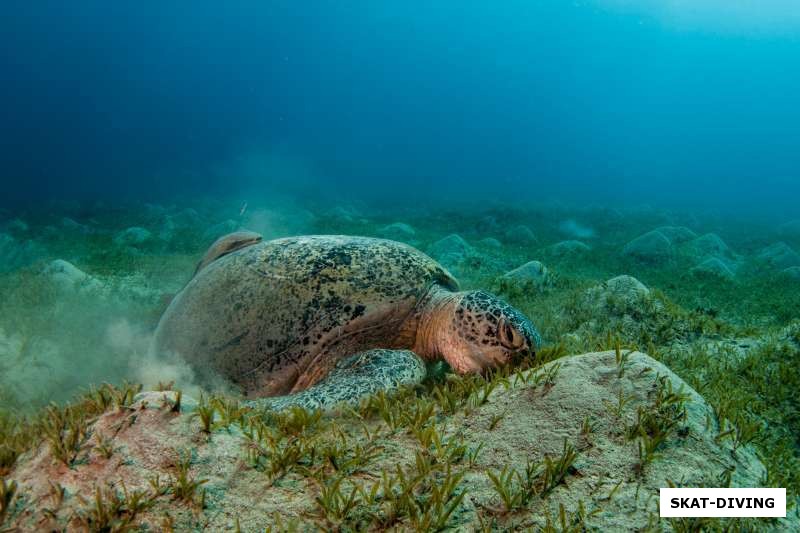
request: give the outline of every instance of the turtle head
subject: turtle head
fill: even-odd
[[[239,231],[222,236],[216,240],[208,249],[198,264],[194,273],[195,277],[204,267],[221,257],[243,248],[260,242],[263,238],[260,234],[250,231]]]
[[[533,353],[541,347],[541,337],[531,321],[521,312],[499,298],[484,291],[469,291],[440,296],[438,305],[434,303],[430,316],[423,319],[428,324],[421,327],[427,340],[421,351],[433,352],[445,359],[456,372],[463,374],[482,371],[511,361],[515,356]]]

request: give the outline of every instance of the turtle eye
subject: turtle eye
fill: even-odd
[[[498,339],[503,346],[509,349],[517,350],[523,347],[524,343],[524,338],[505,318],[501,318],[498,324]]]

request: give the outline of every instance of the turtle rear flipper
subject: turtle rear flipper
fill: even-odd
[[[426,365],[414,352],[407,350],[374,349],[361,352],[340,360],[326,377],[316,384],[304,391],[284,396],[258,399],[245,403],[253,407],[281,410],[294,406],[298,406],[308,409],[330,409],[341,403],[356,405],[364,398],[382,390],[391,391],[403,386],[412,386],[421,382],[426,376]]]
[[[225,235],[216,240],[208,249],[196,267],[193,277],[195,276],[205,267],[212,262],[221,257],[248,246],[261,242],[263,239],[260,234],[250,231],[243,230]]]

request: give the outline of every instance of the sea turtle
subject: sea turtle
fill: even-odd
[[[256,402],[276,407],[298,404],[308,407],[327,407],[342,401],[352,402],[379,390],[419,382],[425,375],[425,362],[443,359],[458,373],[478,372],[509,360],[516,354],[536,351],[542,340],[532,323],[522,313],[491,294],[481,291],[458,292],[458,282],[439,263],[407,244],[375,238],[333,235],[303,236],[261,241],[249,233],[222,237],[208,250],[196,273],[163,314],[154,337],[153,349],[158,353],[173,352],[186,359],[204,382],[220,376],[239,386],[248,398],[270,398]]]

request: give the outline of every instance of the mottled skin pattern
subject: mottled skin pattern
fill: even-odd
[[[503,363],[507,360],[505,348],[535,348],[541,346],[541,337],[529,319],[507,303],[484,291],[472,291],[464,294],[452,315],[452,328],[458,333],[451,338],[458,339],[461,349],[469,351],[470,357],[465,359],[475,362],[475,366],[464,369],[457,369],[464,373],[470,371],[477,371]]]
[[[157,329],[153,348],[159,352],[174,351],[190,362],[201,377],[210,381],[220,375],[240,386],[250,399],[306,392],[292,397],[293,402],[312,406],[332,403],[422,379],[417,363],[409,363],[410,350],[427,361],[443,358],[459,373],[479,371],[508,360],[513,354],[537,349],[541,340],[529,320],[499,299],[484,292],[457,292],[458,284],[443,267],[414,248],[394,241],[351,236],[305,236],[259,242],[222,255],[203,267],[170,304]]]
[[[353,404],[366,395],[382,390],[390,391],[406,384],[412,385],[420,382],[426,377],[426,365],[413,351],[405,350],[373,349],[340,360],[329,373],[320,382],[304,391],[289,395],[261,399],[257,401],[260,406],[280,410],[296,405],[300,405],[308,409],[326,408],[343,402]]]

